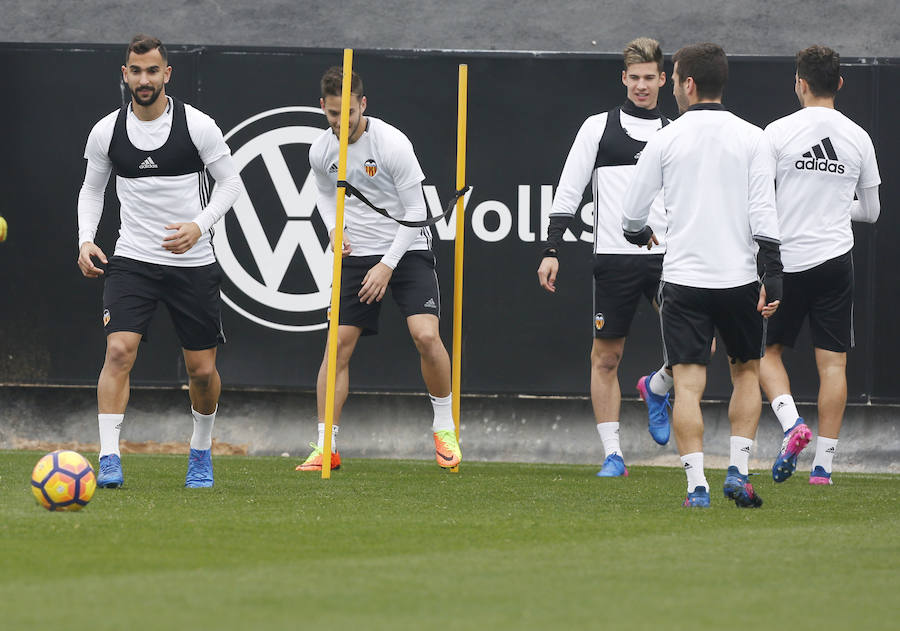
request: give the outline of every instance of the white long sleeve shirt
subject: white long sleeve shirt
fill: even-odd
[[[727,288],[745,285],[758,279],[755,260],[756,246],[753,239],[759,237],[779,241],[779,233],[775,202],[774,179],[766,137],[761,129],[726,111],[719,104],[701,104],[690,109],[678,119],[655,134],[647,144],[638,162],[636,172],[624,200],[623,228],[636,233],[646,225],[650,208],[659,191],[663,191],[668,216],[667,249],[663,264],[662,281],[700,288]]]
[[[630,154],[631,163],[597,166],[598,154],[610,111],[588,117],[577,133],[566,160],[553,201],[551,216],[569,215],[574,216],[579,209],[585,188],[590,181],[594,205],[594,251],[599,254],[665,254],[665,240],[666,218],[662,195],[658,195],[651,207],[649,223],[661,236],[661,243],[651,251],[636,247],[625,240],[621,229],[622,203],[626,190],[634,175],[637,157]],[[662,120],[659,116],[637,117],[621,111],[619,117],[621,128],[627,138],[646,143],[662,126]]]
[[[185,114],[189,135],[205,166],[216,180],[215,192],[206,200],[205,173],[178,176],[130,178],[116,176],[116,189],[120,204],[121,225],[114,254],[150,263],[186,267],[206,265],[215,261],[210,239],[210,229],[231,207],[244,188],[222,133],[212,118],[185,103]],[[87,139],[84,156],[87,160],[85,177],[78,199],[78,244],[93,240],[102,215],[105,188],[114,168],[108,154],[119,109],[102,118],[93,128]],[[129,109],[126,120],[127,139],[139,150],[151,151],[165,145],[172,128],[172,105],[162,115],[153,121],[142,121]],[[192,221],[198,224],[202,234],[197,243],[184,254],[175,254],[162,248],[163,238],[173,232],[165,230],[166,225]]]

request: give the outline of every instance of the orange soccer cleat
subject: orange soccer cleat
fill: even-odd
[[[437,462],[442,468],[451,468],[459,465],[461,458],[461,452],[455,431],[449,430],[434,432],[435,454]]]
[[[299,465],[294,469],[297,471],[322,471],[323,460],[322,459],[322,448],[311,442],[310,445],[313,450],[304,462]],[[340,468],[341,462],[339,452],[335,452],[331,454],[331,469],[336,470]]]

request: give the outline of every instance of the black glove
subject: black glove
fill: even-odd
[[[761,282],[765,288],[767,304],[783,298],[783,267],[780,256],[780,244],[776,241],[764,238],[755,238],[759,248],[757,259],[757,267]]]
[[[646,246],[650,241],[653,234],[652,228],[647,224],[643,229],[637,232],[624,231],[624,236],[627,241],[638,246]]]

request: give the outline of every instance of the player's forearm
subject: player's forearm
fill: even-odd
[[[106,186],[112,169],[99,167],[89,160],[86,167],[85,177],[78,198],[77,208],[78,222],[78,248],[85,242],[93,242],[102,215]]]
[[[647,224],[651,207],[662,186],[662,173],[654,159],[657,154],[650,155],[646,148],[638,163],[634,176],[626,192],[623,202],[622,228],[626,234],[634,234],[641,233]],[[651,147],[649,142],[647,148]]]
[[[381,262],[393,269],[421,232],[421,228],[414,228],[400,225],[389,250],[382,258]],[[404,219],[409,221],[422,220],[427,216],[427,206],[421,185],[417,184],[416,186],[397,192],[404,211]]]
[[[584,187],[577,189],[573,186],[564,184],[562,178],[560,184],[555,192],[551,209],[551,217],[557,215],[566,215],[574,217],[581,205],[583,191]]]
[[[412,228],[404,226],[400,226],[393,242],[387,253],[382,257],[381,262],[394,269],[421,231],[421,228]]]
[[[243,190],[243,185],[231,155],[229,154],[221,157],[207,165],[207,169],[216,182],[216,186],[208,203],[194,220],[203,234],[207,233],[216,222],[224,216],[237,200]]]
[[[552,256],[558,254],[559,248],[563,240],[564,234],[569,227],[573,219],[573,215],[565,214],[551,215],[549,224],[547,241],[545,242],[543,252],[544,256]]]
[[[633,181],[626,194],[623,204],[622,226],[625,233],[637,233],[642,231],[647,224],[651,207],[654,199],[659,191],[648,188],[642,187],[637,183]]]
[[[83,184],[79,193],[77,206],[78,222],[78,248],[85,242],[93,242],[102,214],[104,199],[104,190],[93,187],[87,184]]]
[[[212,195],[207,205],[194,220],[203,234],[207,233],[228,211],[235,203],[243,190],[242,180],[237,174],[217,181]]]
[[[760,279],[766,289],[767,301],[770,302],[782,299],[783,267],[780,254],[780,241],[761,237],[755,237],[755,241],[759,247],[757,255],[757,268]]]
[[[856,189],[857,199],[852,203],[850,211],[852,221],[856,221],[870,223],[874,223],[880,217],[880,208],[879,187],[877,186],[860,189]]]

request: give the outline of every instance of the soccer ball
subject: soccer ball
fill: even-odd
[[[78,511],[90,501],[96,488],[96,479],[93,469],[87,459],[76,452],[67,450],[58,450],[47,454],[38,461],[32,472],[31,488],[39,504],[51,511]]]

